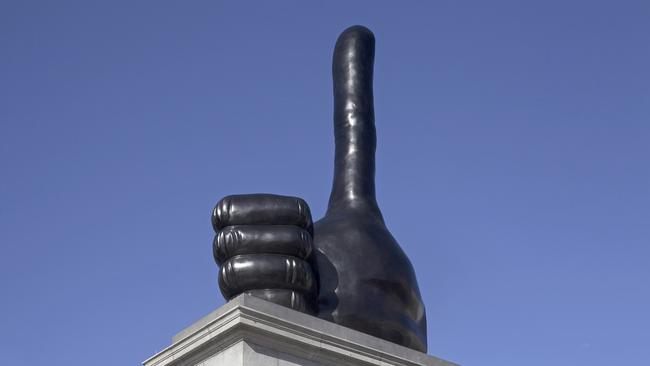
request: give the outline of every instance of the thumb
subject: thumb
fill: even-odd
[[[373,89],[373,70],[375,41],[372,32],[363,26],[352,26],[344,31],[339,37],[334,50],[332,70],[333,74],[334,104],[335,161],[333,185],[328,210],[340,208],[377,208],[374,183],[376,136],[374,120]]]

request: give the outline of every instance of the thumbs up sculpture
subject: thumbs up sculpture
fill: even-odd
[[[244,292],[422,352],[426,352],[426,316],[412,265],[385,225],[376,201],[374,180],[376,140],[372,86],[374,53],[374,37],[371,31],[361,26],[354,26],[345,30],[336,41],[333,59],[334,99],[335,162],[333,186],[326,215],[314,224],[307,203],[299,198],[266,194],[235,195],[226,197],[218,202],[211,217],[216,234],[212,250],[216,261],[220,266],[219,285],[226,300]]]

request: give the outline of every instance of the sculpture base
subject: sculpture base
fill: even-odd
[[[453,366],[454,364],[366,334],[247,295],[240,295],[226,304],[179,333],[172,338],[172,345],[145,361],[143,366],[264,366],[375,365],[413,366],[417,365],[438,366]]]

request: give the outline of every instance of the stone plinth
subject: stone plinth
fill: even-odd
[[[413,366],[417,365],[438,366],[454,366],[454,364],[342,326],[274,304],[248,295],[240,295],[174,336],[171,345],[144,362],[143,366],[264,366],[375,365]]]

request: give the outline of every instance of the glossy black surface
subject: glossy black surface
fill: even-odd
[[[308,261],[313,251],[312,235],[313,225],[310,211],[305,201],[299,198],[265,194],[230,195],[220,200],[215,207],[212,214],[212,223],[216,233],[213,243],[213,254],[216,262],[220,265],[219,286],[224,297],[230,299],[243,292],[247,292],[264,299],[308,313],[316,314],[316,306],[317,282],[311,265]]]
[[[374,180],[376,141],[372,84],[374,56],[374,35],[365,27],[355,26],[344,31],[337,41],[333,56],[335,160],[333,186],[326,215],[313,225],[308,205],[300,198],[264,194],[228,196],[218,203],[213,213],[213,225],[217,233],[213,246],[215,259],[221,266],[219,284],[223,295],[228,299],[245,292],[426,353],[426,315],[411,263],[386,227],[376,201]]]

